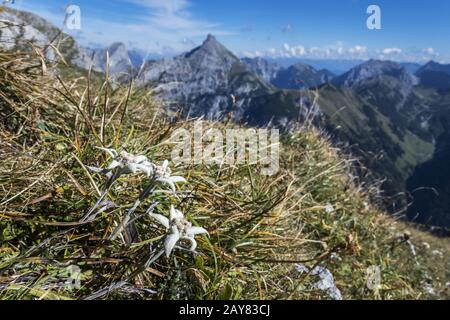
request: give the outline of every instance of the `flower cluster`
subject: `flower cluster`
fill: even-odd
[[[106,195],[112,186],[121,176],[131,174],[144,174],[152,183],[144,190],[136,201],[132,208],[128,210],[126,215],[121,224],[119,224],[111,237],[112,240],[123,231],[128,225],[134,212],[146,197],[147,197],[155,190],[157,185],[167,185],[173,193],[176,194],[176,185],[179,183],[188,183],[182,176],[173,176],[167,160],[163,162],[160,166],[153,164],[145,155],[134,155],[124,151],[118,152],[114,149],[98,148],[108,154],[111,158],[111,162],[105,169],[94,167],[88,167],[91,171],[103,174],[107,177],[108,181],[104,190],[98,201],[89,211],[85,216],[82,221],[91,221],[99,214],[105,211],[107,207],[105,204],[110,202],[103,201]],[[190,247],[184,249],[193,252],[197,249],[196,235],[204,234],[208,235],[208,233],[204,228],[195,226],[185,218],[184,214],[171,205],[169,219],[163,215],[152,213],[153,205],[147,213],[166,229],[166,234],[164,246],[164,252],[169,258],[179,241],[185,240],[190,243]]]
[[[184,214],[180,211],[171,206],[170,213],[170,219],[162,215],[158,214],[150,213],[151,216],[163,226],[168,229],[170,233],[167,237],[165,243],[165,252],[167,257],[169,257],[179,240],[187,240],[192,244],[188,251],[195,251],[197,244],[195,237],[197,235],[204,234],[208,234],[207,230],[201,227],[193,226],[192,223],[185,219]]]
[[[186,183],[186,180],[180,176],[173,176],[167,160],[160,166],[151,163],[147,157],[142,155],[135,156],[125,151],[121,151],[120,153],[113,149],[102,148],[98,147],[97,149],[107,152],[112,158],[111,162],[105,169],[94,167],[87,167],[93,172],[105,174],[108,179],[114,178],[116,181],[121,175],[143,173],[148,177],[153,177],[155,181],[169,186],[173,192],[176,192],[176,183]]]

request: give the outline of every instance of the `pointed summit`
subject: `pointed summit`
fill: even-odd
[[[103,49],[99,49],[93,50],[92,57],[92,63],[95,70],[99,71],[104,72],[108,69],[107,62],[107,58],[109,55],[109,71],[112,75],[121,73],[125,73],[129,72],[132,67],[131,59],[130,58],[125,44],[121,42],[115,42],[108,47]]]
[[[196,61],[196,65],[197,64],[202,61],[206,63],[211,63],[211,66],[216,65],[223,65],[230,66],[235,63],[239,63],[240,61],[236,56],[223,45],[219,42],[216,39],[213,35],[209,34],[203,44],[183,56],[186,58]]]
[[[124,43],[120,42],[115,42],[106,49],[109,53],[111,55],[115,54],[117,52],[127,52],[127,49]]]
[[[204,48],[211,52],[212,51],[216,51],[230,53],[228,49],[223,45],[219,42],[217,40],[214,35],[208,34],[207,38],[206,39],[203,43],[200,48]]]
[[[208,34],[206,40],[205,39],[204,44],[206,43],[213,42],[217,42],[216,38],[212,34]]]
[[[427,71],[441,72],[446,73],[450,75],[450,64],[441,64],[432,60],[430,61],[417,71],[417,75],[421,75],[423,73]]]
[[[450,64],[441,64],[434,61],[430,61],[416,72],[416,76],[420,79],[420,85],[429,88],[433,88],[437,90],[446,90],[450,89]]]
[[[371,59],[353,68],[348,72],[332,80],[335,85],[344,85],[350,87],[356,87],[365,84],[368,80],[379,79],[384,76],[390,76],[400,81],[409,86],[416,85],[417,79],[412,75],[399,63],[391,61],[384,61]]]

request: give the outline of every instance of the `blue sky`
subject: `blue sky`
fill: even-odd
[[[208,33],[212,33],[231,50],[240,55],[315,58],[378,58],[409,61],[423,61],[434,59],[443,62],[450,62],[450,0],[419,1],[415,0],[327,0],[317,1],[307,0],[97,0],[16,0],[16,7],[34,12],[43,16],[55,24],[62,25],[66,7],[69,3],[78,5],[81,9],[82,29],[76,32],[70,31],[85,46],[104,46],[116,41],[121,41],[132,47],[136,47],[153,54],[172,54],[188,50],[201,43]],[[382,30],[370,30],[366,27],[367,7],[373,3],[381,8]]]

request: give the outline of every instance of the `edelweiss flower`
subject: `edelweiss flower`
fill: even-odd
[[[201,227],[192,226],[192,223],[186,220],[183,213],[171,206],[170,213],[170,219],[162,215],[150,213],[150,215],[162,225],[166,228],[170,230],[170,232],[167,236],[165,242],[165,253],[168,258],[176,245],[180,240],[186,240],[190,242],[191,246],[188,250],[194,252],[197,246],[197,243],[194,236],[201,234],[208,234],[207,230]]]
[[[154,165],[150,162],[146,156],[141,155],[135,156],[125,151],[121,151],[119,154],[116,150],[98,147],[98,149],[107,152],[113,159],[112,161],[106,169],[102,169],[93,167],[87,167],[95,172],[103,173],[107,175],[107,177],[112,177],[112,170],[119,168],[120,175],[133,173],[133,174],[141,172],[145,173],[147,176],[151,176],[154,171]]]
[[[327,204],[325,207],[326,214],[327,213],[332,213],[336,210],[335,209],[331,204]]]
[[[112,157],[112,161],[107,168],[104,169],[95,167],[86,167],[90,170],[97,173],[105,174],[108,180],[106,186],[97,202],[82,219],[83,222],[94,219],[98,213],[94,214],[95,211],[106,196],[108,191],[119,178],[121,176],[126,174],[143,172],[148,176],[153,176],[154,172],[154,165],[150,162],[146,156],[135,156],[124,151],[119,153],[113,149],[102,148],[98,147],[97,149],[107,152]]]
[[[167,184],[171,189],[174,193],[176,191],[176,187],[175,184],[178,183],[185,183],[187,182],[183,177],[179,176],[172,176],[172,172],[170,168],[169,167],[169,163],[167,160],[163,162],[162,166],[160,166],[156,167],[156,177],[155,181],[165,184]]]

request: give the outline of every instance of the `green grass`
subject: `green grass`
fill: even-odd
[[[139,176],[125,176],[108,194],[108,198],[118,204],[116,208],[105,212],[89,223],[78,222],[96,200],[105,183],[104,178],[88,171],[85,166],[105,166],[109,159],[94,147],[100,146],[124,149],[135,154],[144,154],[157,164],[170,157],[171,145],[168,140],[177,128],[192,128],[194,121],[170,120],[147,91],[127,88],[112,88],[107,81],[89,81],[86,75],[72,77],[68,68],[64,70],[64,79],[57,79],[50,73],[42,74],[42,62],[27,54],[0,52],[0,111],[2,118],[0,125],[0,291],[1,299],[83,299],[104,288],[126,280],[127,284],[100,297],[110,299],[329,299],[328,293],[315,288],[316,276],[295,272],[295,265],[300,263],[309,267],[322,266],[328,268],[334,276],[336,284],[346,299],[402,299],[447,298],[449,243],[422,233],[381,213],[372,202],[378,197],[378,187],[361,184],[352,174],[352,161],[332,146],[324,134],[308,125],[300,126],[292,133],[283,137],[280,172],[273,177],[261,176],[259,167],[252,165],[218,167],[202,165],[178,166],[174,171],[189,180],[187,196],[179,198],[164,194],[155,194],[137,209],[135,225],[140,237],[133,243],[107,239],[147,182]],[[164,215],[172,204],[183,210],[191,221],[206,228],[211,237],[198,237],[199,246],[196,254],[177,250],[170,259],[162,258],[146,269],[142,265],[157,250],[164,235],[145,211],[154,202],[158,203],[155,210]],[[78,265],[82,271],[81,288],[73,291],[62,285],[66,278],[65,271],[68,265]],[[374,291],[367,288],[366,269],[378,265],[382,273],[381,287]],[[203,121],[203,127],[224,130],[236,125]],[[435,288],[436,296],[426,293],[426,280]],[[414,258],[409,242],[418,247],[418,256]],[[441,250],[443,258],[432,256],[432,250]],[[422,249],[422,241],[427,241],[432,249]]]

